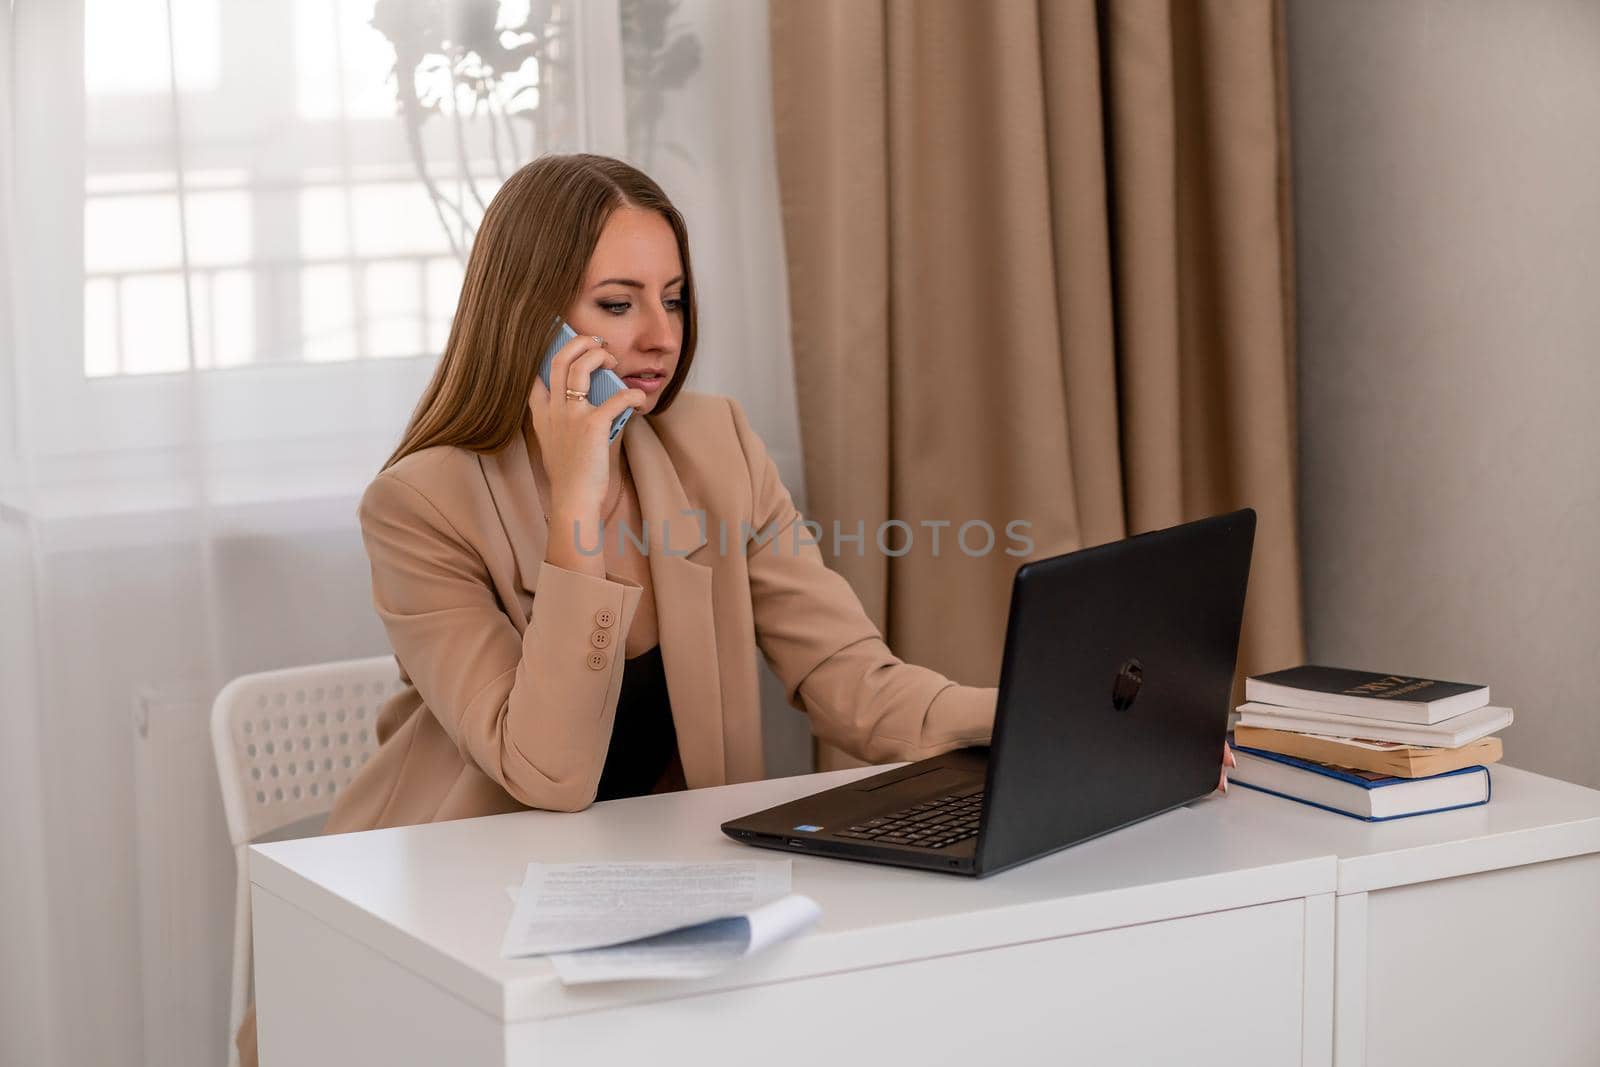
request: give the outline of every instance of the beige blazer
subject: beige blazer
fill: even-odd
[[[408,686],[384,705],[377,723],[381,748],[337,799],[326,830],[338,832],[484,815],[528,808],[574,811],[594,801],[622,678],[624,641],[642,590],[630,578],[584,576],[545,562],[547,528],[524,437],[493,455],[440,446],[409,455],[374,479],[358,511],[371,567],[374,602]],[[644,521],[664,665],[685,782],[690,789],[760,779],[764,773],[756,654],[762,654],[819,737],[870,762],[920,758],[990,738],[996,690],[959,686],[934,671],[903,663],[891,654],[845,580],[825,566],[762,443],[731,398],[684,392],[664,415],[632,419],[623,438]]]

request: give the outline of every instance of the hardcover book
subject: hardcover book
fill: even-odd
[[[1490,703],[1490,692],[1488,686],[1312,665],[1307,665],[1247,678],[1245,690],[1246,701],[1416,724],[1433,724]]]
[[[1423,778],[1407,779],[1365,771],[1346,770],[1275,753],[1236,745],[1237,768],[1229,773],[1229,782],[1368,822],[1375,822],[1486,804],[1490,798],[1490,778],[1486,766],[1466,767]]]
[[[1496,763],[1502,758],[1503,748],[1499,737],[1486,737],[1457,748],[1428,747],[1362,738],[1348,738],[1238,725],[1234,733],[1239,745],[1321,763],[1406,778],[1426,777],[1463,767]]]
[[[1343,737],[1356,737],[1431,747],[1456,748],[1499,731],[1513,722],[1513,711],[1508,708],[1492,706],[1480,707],[1431,725],[1390,722],[1359,716],[1307,710],[1257,703],[1246,703],[1238,707],[1240,725]]]

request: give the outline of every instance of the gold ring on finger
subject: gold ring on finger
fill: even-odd
[[[571,400],[586,400],[588,396],[587,391],[582,391],[570,389],[566,389],[565,392],[566,399]]]

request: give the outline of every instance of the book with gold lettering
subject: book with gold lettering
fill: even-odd
[[[1312,665],[1306,665],[1246,678],[1245,701],[1310,711],[1325,712],[1392,722],[1431,725],[1485,706],[1491,701],[1488,686]]]

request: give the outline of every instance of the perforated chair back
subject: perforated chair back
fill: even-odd
[[[392,655],[256,673],[235,678],[217,695],[212,714],[212,734],[230,836],[236,846],[330,810],[334,798],[378,747],[374,721],[384,701],[403,687]]]
[[[236,858],[236,907],[228,1062],[238,1064],[232,1038],[242,1019],[250,984],[250,905],[247,848],[252,841],[328,812],[335,798],[378,747],[375,719],[385,700],[403,688],[395,658],[388,655],[242,675],[227,684],[216,697],[211,714],[211,732],[225,814]]]

